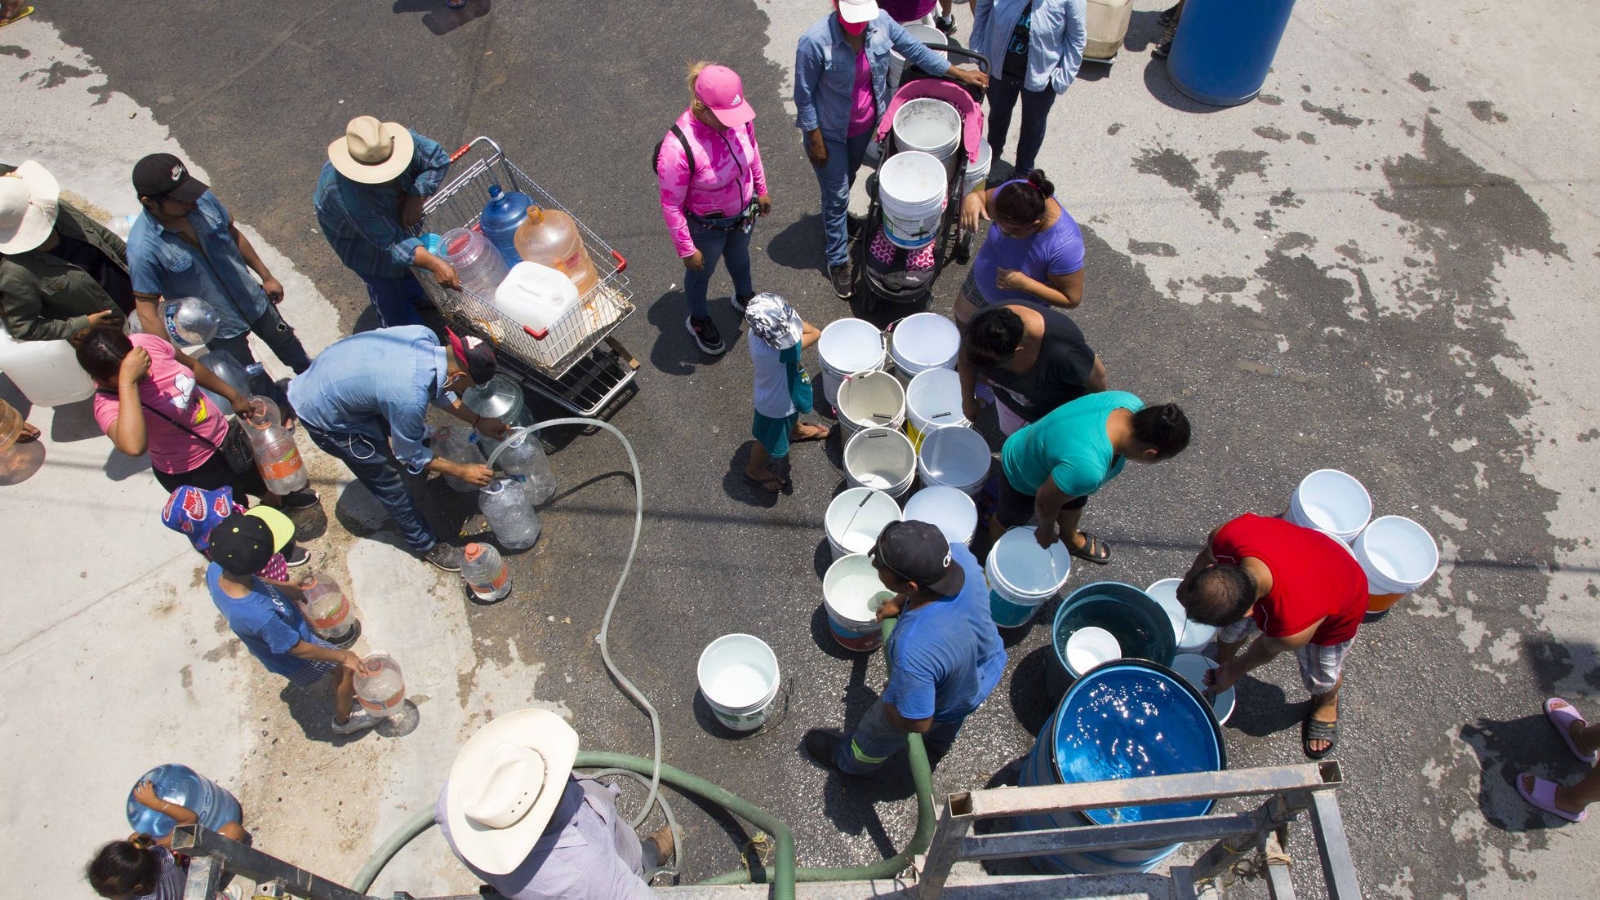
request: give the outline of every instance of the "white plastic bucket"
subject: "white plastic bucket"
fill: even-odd
[[[1402,597],[1420,587],[1432,577],[1439,563],[1439,552],[1434,539],[1422,526],[1407,518],[1396,516],[1383,516],[1374,520],[1356,537],[1352,550],[1367,576],[1369,588],[1369,612],[1385,611]]]
[[[968,428],[945,427],[932,429],[924,433],[918,453],[917,468],[925,485],[932,486],[940,485],[952,487],[970,496],[981,490],[989,475],[992,459],[986,439],[975,430]]]
[[[899,505],[894,498],[880,491],[862,487],[851,487],[843,491],[831,501],[825,516],[825,530],[835,561],[850,554],[864,554],[872,548],[883,528],[889,523],[903,518]]]
[[[848,483],[853,486],[879,490],[895,498],[902,496],[909,490],[917,471],[917,455],[908,438],[898,430],[873,427],[861,430],[849,439],[845,446],[843,458],[845,472]]]
[[[966,428],[970,424],[964,415],[959,374],[953,369],[936,368],[915,374],[907,388],[907,434],[919,449],[928,432],[939,428],[956,427]]]
[[[895,113],[892,126],[897,145],[904,151],[922,152],[934,156],[941,164],[950,159],[961,142],[962,130],[961,116],[954,106],[941,99],[926,97],[907,101]]]
[[[938,29],[926,24],[909,24],[903,26],[910,36],[924,44],[947,46],[950,40]],[[905,57],[892,48],[888,74],[888,87],[891,94],[897,89],[905,67]],[[943,51],[935,51],[941,57],[947,57],[947,53]]]
[[[896,376],[905,384],[920,373],[934,369],[955,369],[959,353],[961,334],[953,320],[938,313],[924,312],[909,316],[895,324],[889,334],[889,350],[895,365]]]
[[[1301,526],[1316,528],[1330,533],[1346,543],[1354,540],[1368,524],[1373,508],[1369,494],[1357,479],[1339,470],[1321,469],[1310,473],[1300,482],[1291,498],[1289,512],[1289,520]]]
[[[1204,695],[1208,689],[1204,679],[1207,672],[1219,668],[1220,664],[1213,660],[1195,653],[1187,653],[1179,652],[1170,667]],[[1236,706],[1236,687],[1230,688],[1210,698],[1213,709],[1219,724],[1226,724]]]
[[[899,381],[885,371],[867,371],[845,376],[837,392],[837,407],[838,419],[847,436],[868,427],[900,428],[905,420],[905,392]]]
[[[761,726],[769,716],[780,682],[780,673],[776,656],[767,644],[754,636],[743,634],[730,634],[718,638],[708,645],[699,657],[697,675],[699,687],[718,720],[734,731],[751,731]]]
[[[903,516],[905,520],[923,522],[936,525],[950,544],[969,544],[977,526],[977,509],[971,497],[957,488],[937,485],[920,489],[907,500]]]
[[[853,373],[882,369],[887,356],[881,331],[875,326],[861,319],[843,318],[832,322],[824,328],[818,341],[818,351],[821,364],[824,397],[829,407],[837,406],[837,391],[844,377]]]
[[[991,613],[997,625],[1003,627],[1019,627],[1031,619],[1041,605],[1058,594],[1067,581],[1071,570],[1071,557],[1060,541],[1053,542],[1049,549],[1041,548],[1035,538],[1035,527],[1021,526],[1008,530],[991,549],[985,565],[985,570],[991,591]]]
[[[936,238],[947,200],[947,177],[944,165],[939,158],[927,152],[904,151],[894,155],[880,166],[878,177],[878,192],[883,211],[884,232],[890,242],[901,248],[918,249],[930,243]],[[915,103],[932,102],[953,110],[941,101],[915,100],[903,107],[896,119]]]
[[[1189,619],[1187,612],[1176,596],[1177,588],[1183,579],[1169,578],[1157,581],[1146,588],[1146,593],[1164,609],[1172,623],[1177,649],[1181,653],[1198,651],[1210,643],[1218,629]]]
[[[850,554],[837,559],[828,569],[823,580],[824,604],[832,634],[839,644],[849,650],[872,651],[882,644],[881,627],[876,618],[876,612],[884,601],[893,597],[893,592],[885,588],[868,556],[863,554]]]
[[[963,179],[961,192],[963,196],[976,190],[987,187],[987,176],[992,163],[992,147],[985,141],[980,144],[979,155],[976,162],[969,162]]]

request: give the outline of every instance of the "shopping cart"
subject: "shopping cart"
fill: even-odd
[[[412,270],[452,328],[482,337],[495,346],[501,369],[516,377],[526,387],[580,415],[594,417],[611,408],[636,375],[639,362],[610,333],[635,310],[626,275],[627,260],[574,217],[600,281],[581,298],[579,304],[539,334],[501,313],[490,299],[467,291],[446,291],[426,270]],[[425,203],[423,221],[412,231],[419,236],[429,232],[441,234],[453,228],[475,228],[492,184],[529,194],[538,206],[569,211],[508,159],[495,141],[480,135],[451,155],[453,166],[465,158],[471,160]]]

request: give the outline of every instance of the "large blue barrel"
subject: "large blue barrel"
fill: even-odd
[[[1066,664],[1066,645],[1073,633],[1082,628],[1093,626],[1108,630],[1117,640],[1124,658],[1146,659],[1164,665],[1170,665],[1176,653],[1176,640],[1170,620],[1162,607],[1143,590],[1123,583],[1106,581],[1086,585],[1076,590],[1061,603],[1055,614],[1052,630],[1053,651],[1049,669],[1051,693],[1058,693],[1072,677]]]
[[[218,831],[229,822],[242,822],[242,812],[239,802],[229,791],[183,765],[167,764],[152,769],[139,779],[152,781],[156,796],[170,803],[186,807],[199,817],[199,824],[211,831]],[[171,833],[176,823],[171,817],[145,806],[135,799],[130,788],[126,809],[128,820],[134,831],[161,838]]]
[[[1208,703],[1181,677],[1160,665],[1138,660],[1127,660],[1098,667],[1075,683],[1045,725],[1022,768],[1021,786],[1077,783],[1226,769],[1222,732]],[[1180,848],[1181,844],[1144,846],[1030,858],[1041,871],[1052,874],[1096,874],[1147,872]],[[1207,815],[1212,811],[1214,800],[1150,806],[1104,809],[1019,818],[1020,829],[1034,830]]]
[[[1182,93],[1200,102],[1218,106],[1240,105],[1254,99],[1264,84],[1292,11],[1294,0],[1187,0],[1167,63],[1168,77]]]

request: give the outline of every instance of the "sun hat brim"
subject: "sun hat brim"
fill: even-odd
[[[21,219],[9,233],[0,232],[0,254],[21,254],[35,249],[46,241],[54,227],[59,214],[59,183],[45,168],[30,159],[17,167],[11,175],[21,179],[28,191],[28,205]]]
[[[381,127],[392,134],[394,141],[393,151],[388,159],[376,165],[363,164],[351,157],[346,136],[342,136],[330,143],[328,150],[329,161],[340,174],[353,181],[365,184],[381,184],[393,180],[403,173],[411,163],[415,149],[415,142],[409,130],[398,122],[384,122]]]
[[[549,823],[564,794],[579,747],[579,735],[557,713],[541,709],[526,709],[502,715],[483,727],[469,739],[456,756],[445,792],[446,821],[454,847],[469,864],[490,874],[509,874],[524,862]],[[545,762],[545,779],[537,799],[521,819],[507,828],[492,828],[474,823],[463,813],[458,773],[483,766],[503,741],[537,750]]]

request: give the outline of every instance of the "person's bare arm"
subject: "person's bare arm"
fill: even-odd
[[[248,415],[251,409],[249,398],[238,391],[211,371],[204,363],[175,348],[174,353],[175,360],[193,371],[197,382],[200,386],[221,396],[232,404],[234,413]]]
[[[807,349],[816,344],[820,337],[820,331],[808,322],[802,322],[802,332],[800,343],[802,350]]]
[[[1109,390],[1108,377],[1106,369],[1101,358],[1097,355],[1085,386],[1092,394]]]
[[[1047,283],[1028,276],[1017,270],[1002,267],[997,269],[996,285],[999,289],[1022,291],[1052,306],[1064,309],[1074,309],[1081,303],[1083,280],[1082,271],[1068,275],[1049,274]]]
[[[1220,526],[1208,533],[1201,549],[1183,577],[1183,581],[1187,582],[1191,578],[1206,568],[1215,564],[1217,560],[1211,549],[1211,544],[1220,528]]]
[[[1057,519],[1061,510],[1074,497],[1061,490],[1050,476],[1037,491],[1035,497],[1035,510],[1039,523],[1035,537],[1041,547],[1049,548],[1060,537]]]
[[[136,308],[135,313],[139,321],[141,332],[149,334],[162,335],[166,333],[159,315],[159,304],[162,298],[158,295],[134,292],[134,296]]]
[[[1324,619],[1318,621],[1298,634],[1282,637],[1272,637],[1262,634],[1239,656],[1206,674],[1206,682],[1209,689],[1216,692],[1226,691],[1244,674],[1266,663],[1280,653],[1295,651],[1309,644]]]
[[[976,391],[980,378],[976,365],[970,358],[964,341],[958,354],[957,367],[960,384],[963,413],[968,422],[977,422],[978,406]]]
[[[150,362],[148,354],[143,348],[135,346],[122,361],[118,381],[118,413],[108,429],[107,433],[117,450],[130,456],[140,456],[147,451],[147,432],[139,389],[139,382],[148,373]]]

